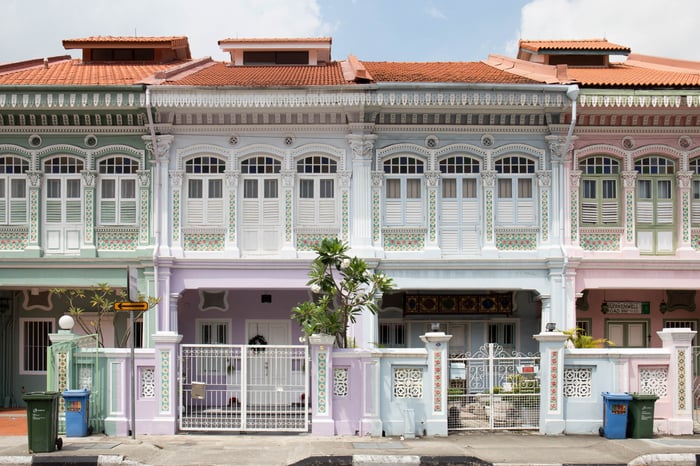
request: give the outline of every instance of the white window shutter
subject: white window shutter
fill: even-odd
[[[127,200],[129,201],[122,200],[120,206],[120,217],[119,224],[137,224],[137,204],[135,200]]]
[[[206,211],[204,214],[206,215],[206,224],[211,225],[221,225],[225,222],[223,221],[224,211],[224,203],[223,199],[219,198],[209,199]]]
[[[662,224],[669,224],[673,223],[673,201],[657,201],[657,223]]]
[[[618,214],[619,210],[618,203],[616,202],[606,202],[602,204],[602,223],[607,224],[616,224],[619,222],[619,218]]]
[[[66,223],[81,223],[82,219],[82,202],[79,200],[67,200],[66,203]]]
[[[105,224],[112,224],[116,223],[116,201],[112,200],[102,200],[100,206],[100,223]]]
[[[187,224],[192,225],[200,225],[204,223],[204,205],[202,199],[188,199],[187,204]]]
[[[319,199],[318,218],[318,223],[326,225],[335,225],[337,222],[337,212],[335,199],[332,198],[328,199]]]
[[[637,206],[636,219],[637,223],[646,224],[653,224],[653,203],[649,201],[638,201]]]

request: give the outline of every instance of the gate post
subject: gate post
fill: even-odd
[[[449,342],[453,335],[447,335],[443,332],[428,332],[419,338],[426,344],[427,354],[428,375],[430,382],[427,395],[429,406],[426,406],[426,412],[430,413],[426,420],[426,435],[448,436],[447,398],[449,383],[449,365],[448,356]]]
[[[156,380],[157,414],[153,417],[152,434],[175,434],[177,430],[178,399],[177,354],[177,346],[184,336],[171,332],[158,332],[153,337],[155,352]]]
[[[533,336],[539,342],[540,358],[540,424],[539,433],[553,435],[565,433],[566,421],[564,417],[562,387],[564,364],[564,347],[568,337],[564,333],[557,331],[543,332]]]
[[[335,340],[335,335],[314,334],[308,337],[311,348],[311,389],[312,411],[312,435],[325,436],[335,436],[335,422],[333,418],[332,394],[330,391],[332,387],[333,375],[332,351]]]
[[[657,333],[661,339],[663,348],[670,352],[669,377],[669,392],[672,402],[672,413],[668,421],[668,432],[672,435],[680,435],[693,434],[693,373],[692,340],[697,332],[684,328],[666,328]]]

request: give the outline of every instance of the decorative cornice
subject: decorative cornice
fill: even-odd
[[[24,92],[0,92],[0,109],[18,110],[27,109],[59,110],[66,109],[74,110],[101,109],[131,109],[145,106],[145,93],[130,91],[117,92],[93,91],[78,91],[59,90],[48,92],[44,91],[34,92],[30,91]]]
[[[262,94],[258,91],[245,91],[173,89],[154,88],[151,96],[153,106],[163,108],[224,108],[228,109],[283,108],[345,108],[375,106],[387,108],[431,108],[498,107],[559,107],[563,108],[568,106],[568,100],[560,90],[456,90],[452,89],[440,90],[435,89],[395,91],[382,91],[368,92],[364,91],[322,90],[311,92],[308,88],[297,91],[272,91]]]
[[[615,107],[666,108],[680,108],[685,106],[689,108],[700,107],[700,94],[696,93],[690,94],[667,94],[661,93],[657,94],[653,93],[645,94],[620,94],[596,93],[588,91],[579,96],[578,101],[581,107],[607,107],[611,108]]]

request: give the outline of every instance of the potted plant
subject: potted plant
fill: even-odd
[[[382,273],[371,273],[367,264],[364,260],[346,255],[350,247],[336,238],[325,238],[313,249],[317,254],[311,265],[308,283],[314,298],[299,304],[292,309],[292,317],[300,324],[302,331],[307,338],[321,334],[334,336],[337,347],[348,348],[347,331],[348,325],[355,322],[357,317],[365,308],[375,314],[378,310],[376,295],[393,289],[393,281]]]
[[[605,338],[594,338],[591,336],[586,334],[585,330],[578,327],[561,332],[568,336],[568,342],[570,347],[577,348],[599,348],[607,346],[615,346],[615,343]]]

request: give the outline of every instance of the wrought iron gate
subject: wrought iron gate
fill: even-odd
[[[540,395],[539,368],[540,358],[538,354],[507,353],[500,345],[491,343],[483,345],[475,354],[467,353],[450,355],[450,387],[448,391],[448,430],[535,429],[539,429]]]
[[[307,347],[295,345],[181,345],[179,361],[180,369],[180,408],[179,425],[181,430],[204,431],[266,431],[305,432],[309,429]]]

